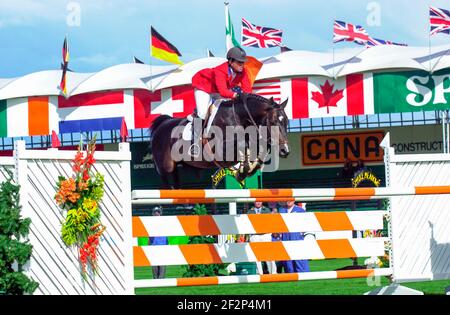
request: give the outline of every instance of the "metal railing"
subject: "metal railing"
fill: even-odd
[[[289,121],[288,132],[295,132],[320,131],[335,130],[346,130],[358,128],[367,129],[374,128],[400,126],[410,126],[436,124],[442,123],[442,111],[427,111],[427,112],[363,115],[326,118],[316,118],[294,119]],[[46,148],[51,147],[51,136],[30,136],[32,137],[0,138],[0,151],[7,150],[13,150],[13,142],[16,140],[25,140],[27,148]],[[97,144],[117,143],[120,142],[120,130],[111,130],[109,131],[95,132],[97,135]],[[150,140],[150,131],[147,129],[131,129],[127,138],[129,142],[142,142]],[[80,140],[80,133],[59,134],[61,146],[75,146],[79,144]],[[93,137],[94,132],[81,133],[84,141]]]

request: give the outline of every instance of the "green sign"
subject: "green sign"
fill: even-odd
[[[427,72],[421,71],[395,72],[373,74],[374,106],[375,113],[392,113],[405,112],[428,111],[441,110],[450,109],[450,72],[447,68],[431,75]]]

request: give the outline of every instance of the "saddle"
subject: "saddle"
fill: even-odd
[[[209,107],[202,125],[200,137],[201,136],[203,146],[207,143],[207,139],[203,138],[204,130],[208,131],[210,126],[211,126],[221,102],[224,100],[218,99],[212,103]],[[192,141],[194,138],[193,122],[195,118],[199,118],[196,109],[194,109],[193,113],[190,115],[191,117],[188,116],[188,122],[185,127],[183,133],[183,140],[188,141]]]

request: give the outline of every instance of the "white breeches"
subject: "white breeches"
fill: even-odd
[[[194,93],[197,111],[197,115],[202,119],[204,120],[206,117],[207,112],[209,107],[212,103],[212,98],[210,94],[201,90],[195,89]]]
[[[197,114],[200,118],[204,120],[206,117],[209,106],[215,102],[216,106],[217,107],[218,107],[221,101],[226,99],[222,97],[218,93],[214,93],[210,94],[201,90],[195,89],[194,94],[196,105],[197,110]]]

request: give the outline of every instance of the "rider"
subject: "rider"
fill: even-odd
[[[241,92],[251,93],[251,86],[248,74],[244,66],[246,59],[246,53],[241,47],[232,47],[227,53],[227,61],[214,68],[203,69],[193,76],[192,81],[192,85],[195,89],[194,93],[197,110],[197,116],[201,119],[202,127],[206,117],[209,106],[219,99],[234,99],[238,97]]]

